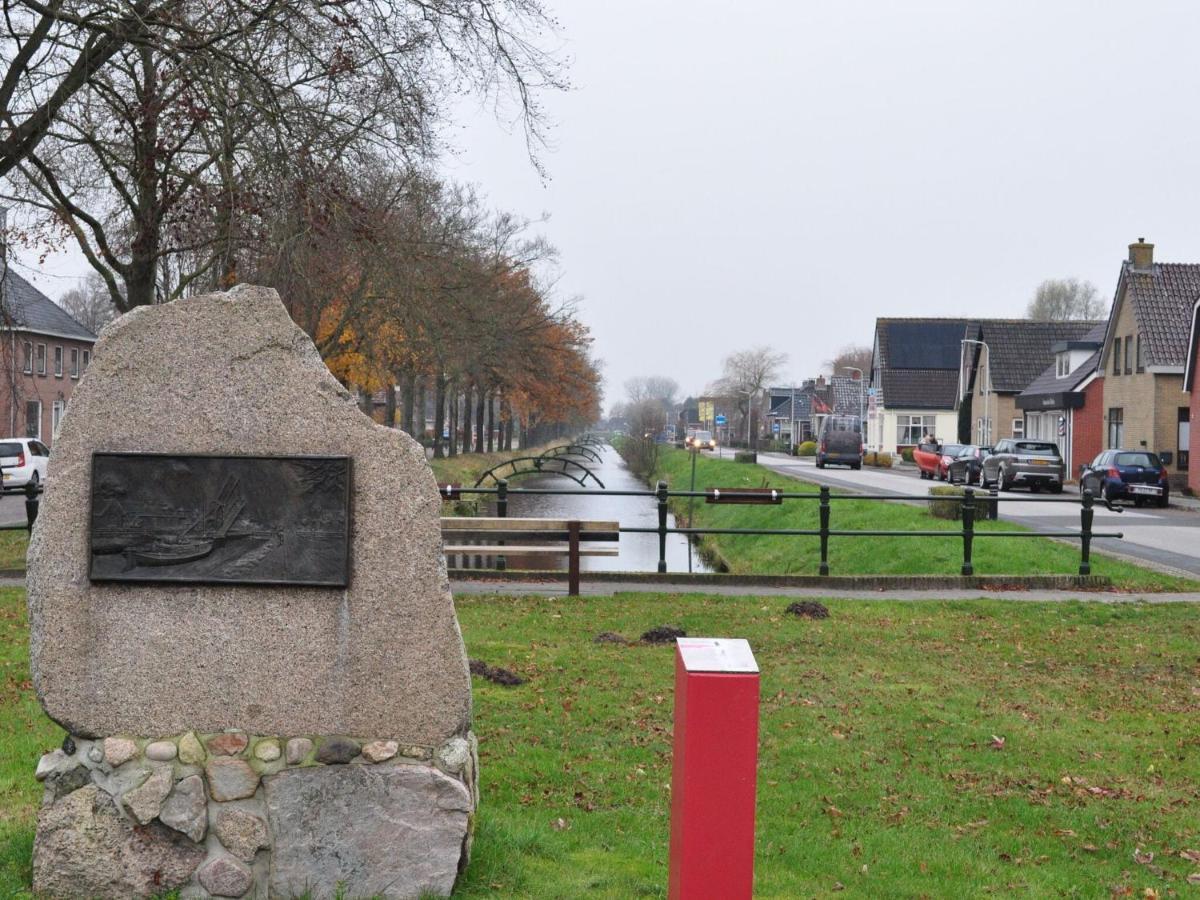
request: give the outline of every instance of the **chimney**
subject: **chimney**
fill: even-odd
[[[1146,243],[1144,237],[1139,237],[1138,242],[1129,245],[1129,260],[1132,269],[1139,270],[1150,270],[1153,266],[1153,253],[1154,245]]]

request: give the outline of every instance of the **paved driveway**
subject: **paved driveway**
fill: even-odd
[[[1124,540],[1097,540],[1093,546],[1097,550],[1110,550],[1115,553],[1179,570],[1200,577],[1200,510],[1174,507],[1165,510],[1129,507],[1122,513],[1114,513],[1099,505],[1095,510],[1095,530],[1121,531]],[[884,470],[867,467],[859,471],[841,468],[817,469],[812,458],[797,458],[761,452],[758,461],[766,467],[838,489],[864,493],[895,494],[925,494],[930,484],[920,480],[915,469]],[[1050,498],[1049,494],[1033,495],[1020,491],[1003,494],[1007,497],[1031,497],[1029,501],[1009,501],[1000,505],[1001,518],[1035,528],[1079,528],[1079,508],[1077,504],[1035,502],[1032,498]],[[1063,497],[1078,500],[1072,488],[1068,487]]]

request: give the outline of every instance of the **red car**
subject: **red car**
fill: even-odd
[[[931,480],[939,476],[939,471],[942,464],[942,445],[936,441],[919,443],[913,450],[913,460],[919,470],[921,479]]]

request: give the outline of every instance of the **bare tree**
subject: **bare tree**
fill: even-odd
[[[779,352],[768,346],[762,346],[737,352],[726,357],[723,362],[723,375],[713,386],[714,392],[734,397],[743,414],[742,429],[749,421],[751,446],[757,446],[757,429],[755,425],[755,405],[761,406],[761,397],[769,382],[778,379],[787,360],[787,354]]]
[[[1089,281],[1068,278],[1064,279],[1047,279],[1039,285],[1027,308],[1027,318],[1037,321],[1097,320],[1105,317],[1108,305],[1100,296],[1097,287]]]
[[[94,333],[98,333],[101,328],[119,314],[111,299],[107,286],[97,273],[91,271],[82,281],[79,287],[68,290],[57,301],[58,305],[85,327]]]
[[[632,404],[638,404],[644,401],[657,401],[663,409],[668,410],[674,406],[679,390],[679,385],[675,380],[667,376],[659,375],[639,376],[628,379],[624,385],[627,397]]]
[[[868,379],[870,377],[873,352],[871,346],[861,345],[846,345],[840,349],[832,359],[826,361],[826,365],[834,376],[845,374],[848,367],[860,369]]]
[[[13,54],[5,82],[1,138],[14,138],[4,164],[16,183],[13,198],[39,209],[47,232],[65,225],[121,309],[172,299],[193,289],[231,282],[264,238],[265,209],[311,174],[310,196],[330,186],[324,174],[360,173],[381,159],[398,170],[435,152],[438,125],[453,97],[469,90],[488,98],[515,96],[532,150],[539,136],[538,88],[562,84],[559,63],[535,43],[551,24],[539,0],[294,0],[252,3],[247,0],[144,0],[141,12],[125,31],[119,2],[40,0],[0,0],[10,17],[0,39]],[[72,59],[94,59],[96,41],[104,45],[103,63],[72,76]],[[19,137],[23,123],[36,123],[36,136]],[[55,72],[70,86],[54,95]]]

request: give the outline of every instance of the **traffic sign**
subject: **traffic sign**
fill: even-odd
[[[719,414],[715,416],[714,421],[717,426],[723,426],[727,424],[727,418],[724,414]]]
[[[780,422],[776,421],[772,424],[772,432],[776,434],[780,433],[781,427]]]

